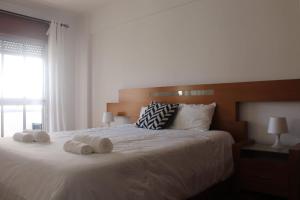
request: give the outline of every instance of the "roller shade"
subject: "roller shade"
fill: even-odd
[[[48,38],[46,34],[49,27],[49,24],[44,23],[36,21],[34,21],[26,19],[6,13],[2,13],[0,9],[0,34],[2,34],[18,36],[40,40],[46,42],[47,42]]]
[[[46,45],[45,43],[41,42],[33,41],[29,40],[25,40],[9,38],[1,37],[0,35],[0,52],[7,54],[15,54],[33,56],[37,56],[41,57],[45,55]]]

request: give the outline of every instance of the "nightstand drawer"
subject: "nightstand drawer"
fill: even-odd
[[[273,194],[286,197],[288,194],[288,167],[287,162],[276,161],[272,160],[259,160],[248,158],[242,158],[240,161],[240,175],[239,175],[241,183],[241,188],[253,191],[266,193]]]

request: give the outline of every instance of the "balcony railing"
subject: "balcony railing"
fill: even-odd
[[[1,136],[4,137],[10,137],[16,132],[22,131],[26,129],[36,129],[43,128],[44,122],[44,108],[43,104],[19,105],[14,104],[2,105],[4,104],[0,105],[0,113],[1,111],[0,120],[0,124]]]

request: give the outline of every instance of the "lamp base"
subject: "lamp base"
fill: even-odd
[[[284,145],[281,144],[280,139],[280,134],[277,134],[276,137],[274,144],[273,143],[272,148],[280,149],[285,147],[284,146]]]

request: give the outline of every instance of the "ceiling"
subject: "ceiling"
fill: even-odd
[[[28,2],[37,4],[44,5],[52,7],[70,11],[76,12],[80,13],[88,11],[92,9],[96,6],[100,6],[110,2],[114,0],[23,0],[23,2],[27,1]]]

